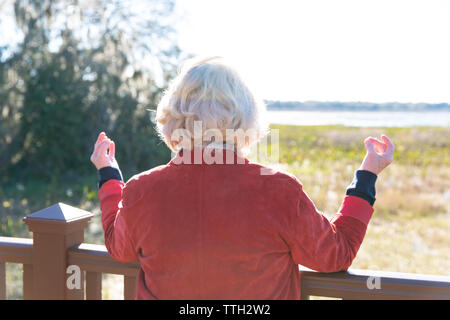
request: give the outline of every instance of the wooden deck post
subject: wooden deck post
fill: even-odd
[[[67,260],[67,248],[84,242],[84,230],[87,226],[88,221],[92,218],[92,214],[86,211],[60,203],[29,215],[23,219],[28,226],[29,230],[33,232],[33,251],[32,262],[33,260],[32,277],[33,281],[31,291],[31,299],[84,299],[84,278],[82,269],[76,276],[77,266],[68,269]],[[80,289],[75,288],[69,289],[67,286],[67,280],[69,276],[79,277]],[[69,270],[74,273],[66,273]]]

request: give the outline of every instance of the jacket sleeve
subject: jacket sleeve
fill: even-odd
[[[367,225],[373,212],[372,206],[365,200],[356,196],[346,196],[341,205],[339,211],[331,221],[329,220],[318,211],[312,201],[300,186],[298,193],[298,199],[295,211],[291,216],[285,237],[290,248],[292,257],[295,263],[320,272],[335,272],[348,269],[357,253],[365,235]]]
[[[112,179],[103,183],[99,191],[99,196],[101,212],[101,219],[104,232],[105,241],[105,245],[110,255],[121,262],[133,261],[138,259],[138,250],[133,242],[127,221],[132,213],[134,202],[127,197],[127,192],[125,184],[119,180]]]

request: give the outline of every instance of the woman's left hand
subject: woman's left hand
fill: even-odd
[[[115,142],[108,138],[104,132],[101,132],[98,137],[94,147],[94,150],[90,158],[91,161],[99,171],[102,168],[110,166],[112,167],[119,168],[119,166],[115,158]]]

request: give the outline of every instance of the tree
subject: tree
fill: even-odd
[[[175,40],[175,30],[171,27],[174,16],[174,4],[173,0],[122,1],[78,0],[14,0],[3,5],[13,8],[15,22],[23,40],[16,44],[8,44],[0,48],[0,173],[4,177],[34,177],[63,176],[67,173],[84,174],[92,170],[88,159],[96,136],[101,131],[105,131],[116,140],[118,159],[125,174],[129,175],[167,161],[171,152],[161,143],[149,118],[148,109],[154,109],[169,79],[173,76],[181,56]]]

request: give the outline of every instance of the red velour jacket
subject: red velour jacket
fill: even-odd
[[[299,264],[321,272],[333,272],[347,269],[351,264],[362,242],[373,208],[367,201],[355,196],[345,196],[339,211],[331,221],[319,213],[312,201],[303,190],[302,185],[293,175],[275,171],[269,175],[260,173],[266,167],[237,156],[231,151],[226,150],[222,154],[231,153],[235,161],[242,160],[244,164],[207,164],[202,160],[201,164],[180,163],[183,150],[166,165],[157,167],[132,177],[126,184],[118,180],[109,180],[100,187],[99,194],[106,248],[111,256],[122,262],[140,260],[140,266],[136,299],[300,299],[300,279]]]

